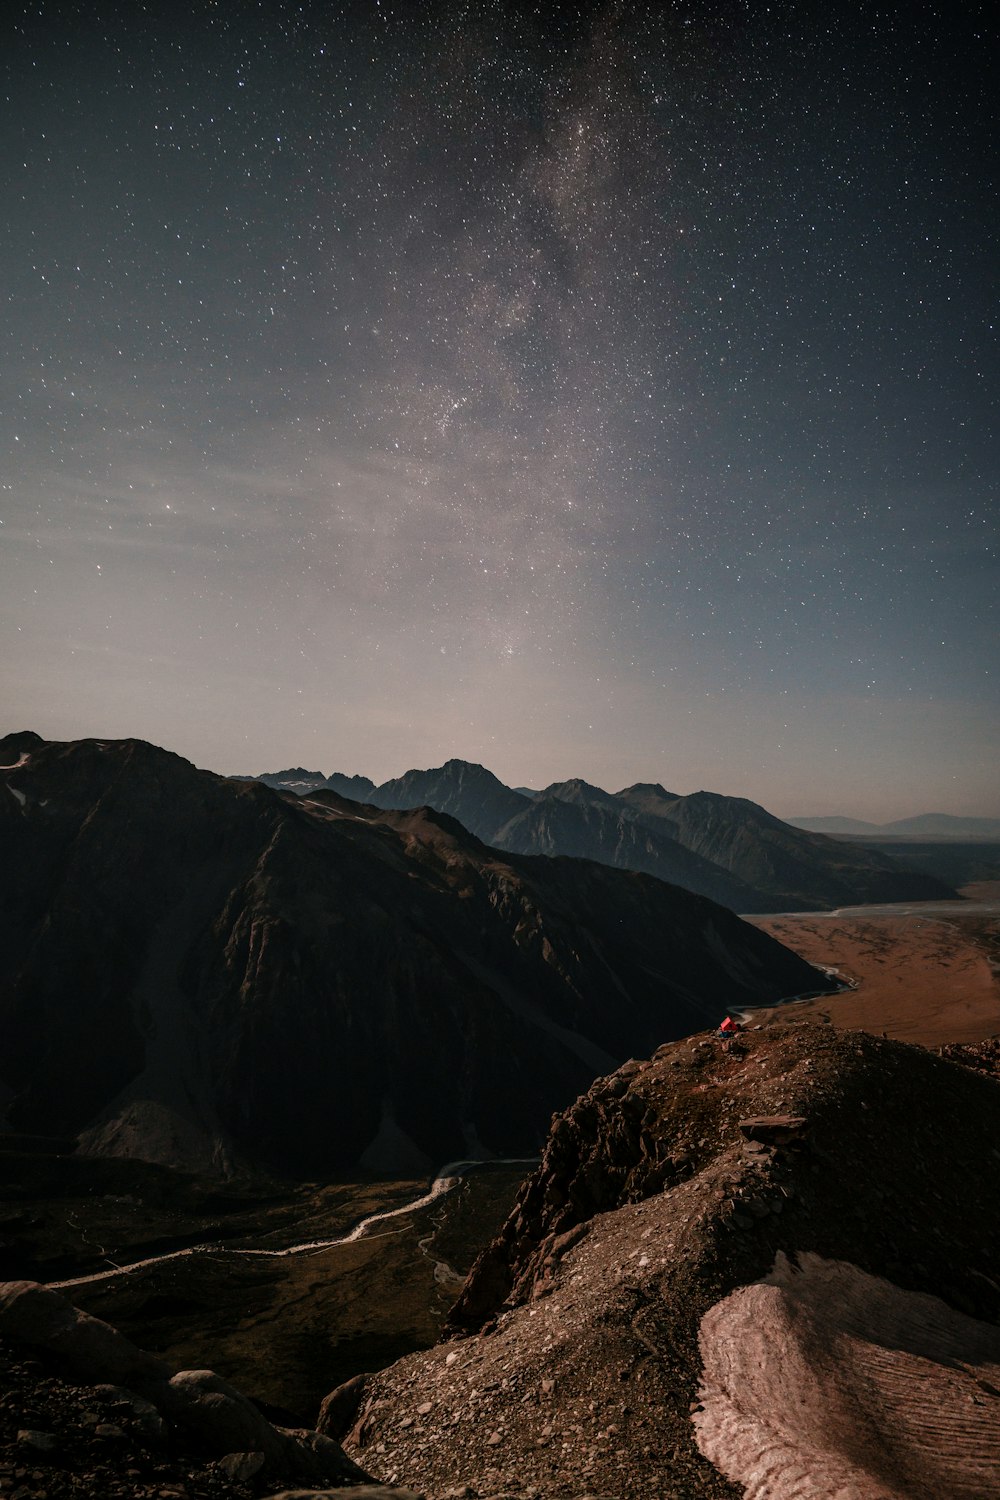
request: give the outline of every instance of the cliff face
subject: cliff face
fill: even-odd
[[[616,868],[641,871],[706,896],[734,910],[749,912],[763,905],[761,893],[678,842],[665,827],[658,833],[642,825],[604,793],[605,801],[563,800],[562,788],[559,796],[542,793],[523,811],[495,831],[489,841],[501,849],[528,854],[564,855],[591,859]]]
[[[789,1500],[845,1492],[876,1496],[992,1493],[984,1476],[1000,1447],[1000,1399],[992,1372],[1000,1356],[1000,1291],[991,1262],[1000,1222],[987,1143],[1000,1138],[1000,1087],[987,1078],[916,1048],[801,1023],[747,1034],[741,1048],[725,1054],[708,1038],[673,1043],[599,1081],[554,1121],[542,1164],[525,1184],[504,1230],[482,1256],[452,1317],[461,1337],[368,1379],[347,1447],[368,1468],[437,1493],[463,1481],[488,1494],[508,1488],[558,1494],[773,1496]],[[728,1369],[739,1372],[738,1391],[725,1392]]]
[[[305,801],[196,770],[180,758],[137,741],[53,744],[0,741],[0,833],[8,856],[0,870],[0,1018],[6,1042],[0,1068],[9,1125],[25,1132],[85,1134],[88,1149],[220,1164],[237,1161],[310,1177],[353,1166],[416,1171],[464,1154],[529,1154],[539,1146],[551,1113],[623,1057],[706,1024],[734,1005],[761,1003],[828,983],[814,969],[719,906],[656,880],[579,861],[524,858],[487,849],[450,818],[424,810],[382,813],[322,791]]]

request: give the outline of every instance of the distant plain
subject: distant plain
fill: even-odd
[[[854,987],[835,997],[797,1003],[796,1013],[807,1019],[826,1017],[839,1029],[858,1028],[899,1040],[935,1047],[952,1042],[974,1042],[1000,1033],[1000,881],[983,881],[962,887],[965,902],[915,904],[898,907],[855,907],[827,913],[800,913],[746,918],[816,965],[835,968]],[[780,1014],[782,1006],[754,1012],[755,1020],[766,1021]]]

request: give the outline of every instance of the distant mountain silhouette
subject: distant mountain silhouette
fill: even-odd
[[[268,786],[294,792],[299,795],[326,786],[328,780],[321,772],[308,770],[302,767],[294,767],[280,772],[264,773],[255,778],[241,777],[232,779],[246,780],[255,779]]]
[[[306,802],[258,783],[220,778],[140,740],[56,744],[18,735],[0,741],[0,1034],[0,1096],[8,1128],[28,1133],[81,1135],[86,1150],[202,1165],[241,1162],[311,1179],[344,1169],[415,1170],[468,1153],[530,1153],[544,1136],[550,1116],[614,1061],[713,1023],[724,1010],[829,986],[825,976],[718,905],[656,879],[581,860],[528,858],[487,848],[452,818],[429,810],[379,811],[320,788]],[[444,771],[479,800],[505,798],[496,779],[459,763]]]
[[[490,846],[523,854],[567,855],[652,874],[748,914],[779,910],[827,909],[842,905],[956,897],[952,886],[932,873],[907,868],[899,857],[854,843],[841,843],[788,825],[749,800],[703,792],[681,797],[654,783],[640,783],[613,794],[577,778],[554,784],[531,796],[507,787],[485,767],[453,758],[440,768],[414,770],[374,788],[363,778],[329,778],[325,785],[382,809],[427,806],[448,814]],[[300,793],[303,772],[270,782]]]
[[[938,813],[930,813],[880,824],[839,816],[791,818],[787,820],[793,826],[817,832],[848,835],[936,837],[962,839],[977,838],[1000,839],[1000,818],[969,817]]]
[[[613,795],[579,778],[552,784],[537,794],[538,798],[556,799],[563,803],[586,806],[597,805],[616,808],[620,812],[620,803]]]
[[[375,789],[369,799],[375,807],[402,809],[427,806],[455,817],[467,829],[485,842],[491,842],[496,831],[532,805],[531,800],[513,791],[482,766],[453,758],[439,768],[424,771],[412,770],[400,778],[386,782]]]
[[[797,817],[784,819],[790,826],[813,832],[823,833],[831,836],[875,834],[881,831],[881,825],[845,816],[831,815],[815,817]]]
[[[884,825],[880,831],[885,834],[911,835],[920,837],[939,836],[959,838],[979,837],[995,839],[1000,836],[1000,818],[967,817],[938,813],[932,813],[894,821]]]
[[[290,791],[298,795],[304,795],[319,789],[328,789],[352,800],[365,801],[376,786],[369,778],[362,776],[348,776],[341,773],[334,773],[329,777],[318,771],[311,771],[298,767],[279,772],[265,773],[255,777],[242,776],[230,778],[236,780],[256,780],[276,789]]]

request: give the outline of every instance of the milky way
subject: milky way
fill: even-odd
[[[224,772],[297,764],[385,777],[461,755],[529,786],[577,774],[615,789],[639,779],[746,794],[787,815],[836,811],[885,819],[927,809],[997,814],[995,367],[991,45],[979,10],[772,5],[195,5],[180,14],[153,6],[16,5],[4,25],[3,288],[0,684],[6,725],[61,737],[138,734]]]

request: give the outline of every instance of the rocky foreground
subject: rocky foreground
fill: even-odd
[[[107,1324],[78,1310],[59,1294],[32,1282],[0,1284],[0,1359],[6,1391],[0,1403],[0,1491],[20,1497],[186,1496],[204,1500],[284,1489],[292,1481],[326,1489],[366,1483],[369,1476],[346,1457],[337,1443],[313,1431],[276,1427],[244,1396],[211,1370],[172,1371],[162,1360],[140,1349]]]
[[[540,1169],[526,1181],[505,1227],[481,1256],[452,1315],[452,1338],[374,1375],[359,1375],[327,1396],[313,1431],[277,1427],[211,1371],[174,1372],[53,1292],[24,1282],[0,1287],[0,1360],[8,1393],[0,1402],[0,1493],[21,1500],[79,1500],[88,1495],[233,1500],[273,1494],[506,1498],[510,1500],[722,1500],[989,1500],[1000,1495],[1000,1294],[995,1255],[1000,1241],[998,1044],[948,1048],[949,1056],[808,1022],[750,1031],[728,1050],[706,1035],[662,1046],[650,1061],[630,1061],[556,1117]]]
[[[503,1232],[482,1256],[454,1313],[456,1333],[475,1330],[330,1397],[320,1424],[372,1473],[440,1495],[463,1482],[482,1494],[722,1497],[810,1500],[843,1495],[862,1500],[981,1500],[1000,1494],[1000,1286],[998,1282],[1000,1091],[993,1079],[917,1048],[816,1025],[793,1024],[752,1033],[730,1054],[705,1038],[672,1044],[600,1081],[555,1122],[542,1165],[527,1183]]]

